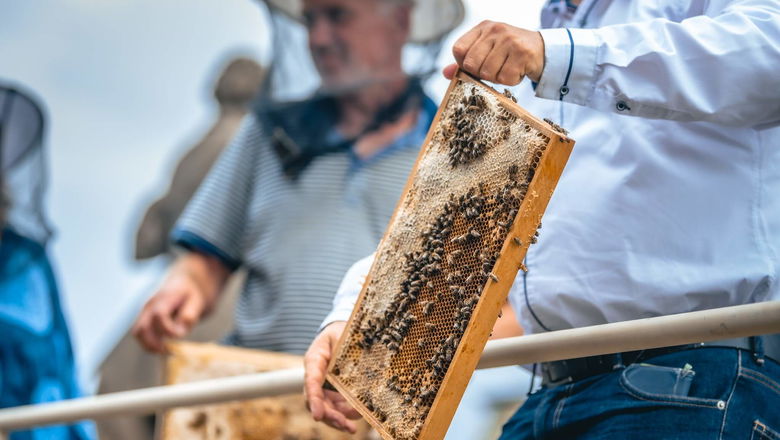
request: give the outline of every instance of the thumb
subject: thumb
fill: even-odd
[[[179,309],[175,319],[176,324],[177,336],[181,337],[185,336],[200,319],[204,310],[204,303],[200,295],[192,294],[187,299],[181,306]]]
[[[445,67],[442,72],[446,79],[452,79],[456,72],[458,68],[457,64],[453,63]]]

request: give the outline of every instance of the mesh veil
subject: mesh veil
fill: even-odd
[[[423,92],[424,83],[436,69],[435,63],[447,33],[462,21],[464,10],[460,0],[376,0],[377,7],[410,4],[409,34],[401,50],[401,75],[409,79],[406,91],[398,95],[369,116],[370,120],[357,135],[352,134],[350,138],[341,138],[333,129],[337,125],[339,111],[338,98],[359,92],[364,87],[375,87],[384,81],[400,79],[387,77],[388,72],[381,68],[359,67],[354,76],[334,82],[326,86],[316,68],[310,51],[308,30],[303,23],[302,0],[264,0],[261,4],[266,8],[271,38],[270,67],[254,110],[265,131],[271,138],[271,144],[280,157],[285,175],[295,180],[315,156],[347,150],[359,137],[395,120],[411,108],[419,108],[427,101],[433,105]],[[393,35],[388,35],[387,53],[375,52],[373,56],[399,56],[394,51]],[[383,39],[382,35],[367,35],[362,33],[375,44]],[[368,56],[354,53],[349,56]],[[337,37],[333,44],[340,44]],[[355,2],[364,0],[344,0]],[[374,46],[377,51],[383,48]]]
[[[0,183],[2,187],[2,197],[0,211],[0,226],[8,225],[12,227],[20,234],[44,245],[51,235],[51,229],[45,216],[43,199],[47,183],[47,170],[43,148],[43,143],[45,128],[45,118],[40,106],[29,94],[7,85],[0,84]]]
[[[260,4],[267,9],[267,15],[271,29],[271,39],[270,70],[263,88],[261,105],[267,105],[304,100],[325,92],[321,89],[321,81],[310,55],[307,43],[307,32],[300,20],[301,1],[291,0],[265,0]],[[423,81],[436,71],[436,61],[444,39],[450,31],[462,21],[464,13],[463,4],[458,0],[414,0],[413,5],[410,36],[403,52],[403,65],[405,73],[411,77]],[[391,2],[404,0],[381,0]],[[328,91],[332,94],[338,92]]]

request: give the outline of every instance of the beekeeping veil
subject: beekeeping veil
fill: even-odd
[[[44,215],[43,196],[47,181],[46,166],[43,153],[44,116],[40,106],[27,94],[11,87],[0,84],[0,184],[2,191],[0,198],[0,227],[11,226],[17,233],[44,245],[52,233]]]
[[[332,103],[340,94],[349,93],[382,80],[362,77],[349,84],[341,84],[337,87],[326,87],[313,62],[308,43],[308,32],[304,24],[303,9],[305,0],[263,0],[262,4],[267,8],[271,32],[271,52],[269,73],[255,108],[259,118],[270,135],[274,136],[274,147],[281,157],[286,175],[294,177],[314,156],[346,148],[350,145],[350,141],[329,145],[322,145],[322,140],[327,139],[336,117]],[[408,90],[379,111],[365,131],[379,127],[385,122],[391,121],[422,96],[423,82],[437,70],[436,61],[444,39],[463,19],[464,9],[461,0],[376,0],[377,7],[403,3],[411,8],[409,36],[402,52],[403,73],[410,78]],[[365,0],[343,0],[348,2]]]

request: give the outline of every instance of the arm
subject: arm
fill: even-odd
[[[359,413],[352,408],[338,392],[324,389],[325,375],[334,348],[342,334],[364,283],[365,277],[373,263],[373,254],[353,264],[345,275],[333,301],[334,307],[322,324],[320,332],[307,351],[304,358],[305,371],[304,388],[307,404],[315,420],[324,422],[337,429],[354,433],[356,425],[348,419],[356,419],[360,417]]]
[[[163,339],[173,337],[178,338],[184,336],[198,320],[213,307],[230,273],[241,264],[247,217],[247,208],[251,203],[253,180],[257,171],[257,151],[261,147],[253,137],[257,130],[253,119],[247,118],[236,138],[220,157],[188,205],[172,234],[175,243],[189,250],[184,256],[177,260],[160,288],[145,306],[134,327],[133,332],[143,346],[150,351],[164,352]]]
[[[562,100],[598,109],[649,118],[671,119],[682,121],[706,121],[735,126],[753,126],[780,123],[780,76],[776,73],[780,60],[780,4],[770,0],[731,1],[729,6],[714,12],[712,16],[695,16],[678,23],[663,19],[620,25],[605,26],[599,29],[571,29],[575,60],[571,65],[568,85],[569,91]],[[546,45],[547,63],[536,91],[538,97],[559,99],[568,69],[571,44],[566,29],[541,30]]]
[[[542,69],[536,93],[539,97],[584,105],[598,110],[636,116],[684,121],[706,121],[735,126],[763,126],[780,124],[780,76],[776,73],[780,60],[780,5],[774,0],[744,0],[728,2],[728,6],[678,22],[662,19],[603,27],[598,29],[542,29],[543,48],[540,53],[538,43],[522,43],[517,28],[497,23],[483,23],[479,41],[493,41],[510,48],[503,51],[512,54],[530,54],[523,57],[510,55],[508,60],[523,58],[524,62],[520,69],[534,81],[541,60]],[[467,39],[467,33],[453,50],[460,65],[467,71],[488,80],[511,84],[501,69],[493,71],[489,68],[482,74],[473,66],[495,66],[497,62],[490,62],[490,53],[501,54],[497,47],[487,53]]]
[[[353,264],[346,273],[341,283],[333,300],[333,308],[321,325],[320,330],[332,323],[338,321],[347,321],[349,318],[355,305],[374,260],[375,254],[371,254]]]
[[[230,274],[230,270],[217,258],[196,252],[188,252],[176,260],[158,291],[150,298],[144,306],[132,330],[133,334],[144,348],[149,351],[161,353],[165,352],[164,339],[184,337],[200,319],[212,310]]]
[[[307,404],[314,420],[323,422],[334,428],[352,433],[356,432],[355,424],[348,419],[360,419],[360,414],[350,406],[348,402],[336,391],[328,390],[323,387],[325,380],[325,374],[333,351],[346,326],[346,321],[335,321],[325,326],[311,344],[304,357],[305,374],[304,379],[304,393]]]

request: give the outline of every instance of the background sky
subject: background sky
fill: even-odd
[[[265,16],[253,0],[53,0],[23,1],[0,0],[0,79],[32,92],[46,107],[48,130],[45,142],[49,157],[50,185],[46,199],[49,217],[57,232],[50,246],[83,381],[91,388],[98,365],[132,323],[138,310],[160,281],[166,263],[160,259],[138,264],[132,258],[135,231],[145,208],[166,189],[177,159],[205,133],[216,117],[217,108],[211,97],[213,81],[228,60],[240,55],[263,61],[267,53]],[[536,27],[542,0],[466,0],[467,21],[451,35],[452,40],[483,19],[505,20],[519,26]],[[433,86],[439,100],[448,82],[439,77]],[[448,42],[439,61],[442,66],[451,59]]]

